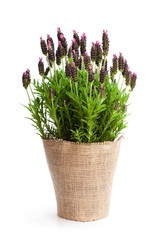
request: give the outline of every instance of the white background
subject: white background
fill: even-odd
[[[160,119],[159,115],[160,103],[159,97],[160,87],[159,71],[160,55],[160,26],[159,0],[145,1],[138,0],[130,1],[124,0],[100,1],[60,1],[10,0],[1,2],[0,11],[0,62],[0,102],[1,106],[0,117],[0,215],[0,239],[5,240],[15,239],[20,240],[80,239],[139,240],[160,240],[160,160],[159,147]],[[125,138],[122,145],[113,185],[110,213],[109,218],[89,223],[81,223],[60,219],[56,214],[56,202],[41,140],[34,130],[29,121],[23,117],[29,114],[20,104],[27,104],[27,97],[21,81],[22,72],[30,68],[32,77],[38,78],[38,72],[37,68],[38,58],[42,56],[39,44],[40,35],[46,38],[46,34],[50,34],[57,44],[56,36],[57,26],[61,28],[69,42],[72,37],[72,29],[78,30],[80,34],[86,31],[88,39],[88,47],[92,41],[101,40],[102,29],[108,29],[110,41],[110,62],[113,54],[121,52],[127,59],[132,71],[136,72],[138,77],[136,89],[134,90],[130,99],[131,105],[128,110],[131,114],[128,119],[130,125],[125,132]]]

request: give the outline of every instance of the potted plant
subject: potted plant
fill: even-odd
[[[108,65],[107,58],[109,50],[109,40],[107,30],[103,30],[102,39],[102,44],[98,41],[92,44],[90,54],[88,54],[86,46],[87,37],[84,32],[80,38],[77,32],[73,30],[73,38],[69,47],[65,37],[60,28],[57,28],[58,45],[56,51],[53,40],[49,34],[46,41],[40,38],[40,45],[47,62],[48,66],[44,66],[43,58],[39,58],[38,67],[41,80],[34,80],[31,85],[30,69],[27,69],[22,76],[22,82],[28,96],[29,102],[27,108],[31,114],[29,118],[33,123],[32,125],[37,129],[37,133],[42,139],[50,172],[54,186],[57,201],[58,215],[63,218],[80,221],[90,221],[106,217],[109,212],[110,197],[114,173],[119,153],[121,140],[123,139],[122,130],[128,126],[126,121],[128,100],[131,92],[135,87],[137,75],[129,70],[128,64],[121,52],[118,57],[114,53],[112,61],[112,66],[108,70]]]

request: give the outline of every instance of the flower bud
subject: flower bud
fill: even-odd
[[[76,50],[75,51],[77,55],[78,58],[79,56],[79,47],[77,43],[75,38],[73,38],[72,43],[72,50]]]
[[[63,58],[65,56],[65,52],[63,47],[60,41],[58,43],[58,53],[60,58]]]
[[[132,91],[134,88],[135,88],[137,76],[136,73],[133,73],[131,79],[130,86]]]
[[[91,58],[92,62],[95,62],[96,60],[96,48],[94,43],[92,41],[91,52]]]
[[[68,60],[66,63],[65,70],[66,76],[70,78],[72,77],[72,68],[70,63],[69,62]]]
[[[123,72],[124,66],[124,56],[123,58],[122,53],[120,53],[118,60],[118,65],[119,71]]]
[[[100,82],[103,83],[106,79],[106,72],[104,66],[102,66],[100,72]]]
[[[53,101],[54,93],[54,91],[51,87],[49,91],[49,96],[51,100],[52,101]]]
[[[107,30],[103,30],[102,41],[103,55],[107,56],[109,51],[109,40],[107,32]]]
[[[60,29],[61,28],[57,27],[57,35],[58,41],[62,41],[61,40],[60,36],[63,35],[63,34]]]
[[[45,76],[47,76],[49,72],[50,68],[49,70],[49,67],[47,67],[44,73]]]
[[[58,66],[61,65],[61,57],[59,56],[59,52],[57,48],[56,53],[56,63]]]
[[[51,63],[55,61],[55,55],[54,50],[51,45],[51,43],[48,39],[48,58]]]
[[[67,53],[67,49],[68,45],[66,39],[62,33],[60,36],[60,41],[62,45],[62,46],[64,49],[64,54],[66,57]]]
[[[28,68],[26,71],[26,77],[28,80],[28,85],[29,85],[31,81],[30,70]]]
[[[70,46],[68,52],[68,58],[72,58],[72,46]]]
[[[38,66],[39,72],[39,73],[42,77],[44,74],[44,63],[42,62],[42,58],[39,58]]]
[[[102,58],[102,49],[100,45],[99,41],[96,41],[95,48],[96,46],[96,54],[97,52],[96,57],[96,65],[99,66],[100,62],[101,64]]]
[[[42,37],[40,37],[40,43],[42,52],[46,57],[47,55],[47,46],[45,40],[42,39]]]
[[[92,69],[92,67],[93,66],[89,65],[88,77],[88,81],[91,82],[95,81],[94,80],[94,73]]]
[[[129,67],[128,70],[126,72],[126,76],[125,80],[126,86],[129,86],[131,82],[132,73],[133,72],[129,71]]]
[[[47,43],[48,47],[50,44],[53,51],[54,53],[54,48],[55,50],[54,45],[53,39],[49,36],[51,35],[47,34]]]
[[[89,57],[87,52],[85,52],[84,59],[84,65],[86,70],[88,71],[89,69],[89,65],[91,64],[90,55]]]
[[[80,40],[78,34],[74,29],[73,32],[73,37],[76,41],[78,45],[79,47],[80,45]]]
[[[117,61],[117,57],[114,53],[112,61],[113,65],[113,74],[115,75],[117,72],[117,66],[118,68],[117,64],[118,62]]]
[[[71,70],[72,72],[72,77],[74,82],[78,82],[78,71],[76,67],[75,68],[75,64],[73,61]]]
[[[76,53],[74,49],[72,52],[73,52],[73,61],[75,62],[75,66],[78,67],[78,58]]]
[[[118,101],[115,105],[114,110],[118,111],[117,110],[119,109],[120,105],[120,101]]]
[[[123,77],[127,78],[126,77],[126,74],[128,69],[128,65],[126,60],[125,58],[124,63],[123,72],[122,73]]]
[[[80,48],[82,57],[83,55],[84,57],[86,50],[86,39],[85,32],[81,37]]]
[[[29,85],[27,75],[26,77],[26,72],[24,72],[22,76],[22,83],[24,88],[27,89],[28,85]]]
[[[81,71],[82,65],[82,57],[81,54],[78,60],[78,67]]]

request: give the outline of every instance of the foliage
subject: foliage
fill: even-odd
[[[41,80],[34,80],[30,85],[30,76],[24,73],[22,79],[29,98],[29,104],[25,107],[31,112],[31,116],[29,119],[34,123],[32,124],[37,130],[42,139],[48,139],[52,138],[57,139],[61,139],[71,141],[77,141],[81,143],[86,143],[108,141],[112,141],[120,135],[123,129],[127,127],[127,122],[126,120],[127,114],[126,110],[130,92],[132,78],[137,75],[133,74],[128,76],[131,77],[129,84],[127,84],[126,75],[129,73],[119,70],[119,79],[115,80],[115,78],[118,74],[115,70],[116,62],[114,65],[114,73],[110,71],[110,75],[104,67],[107,60],[105,53],[103,53],[104,57],[101,61],[96,63],[92,56],[92,62],[91,59],[88,66],[85,62],[85,56],[82,51],[83,56],[73,56],[73,59],[70,55],[67,61],[67,55],[61,56],[56,56],[61,58],[61,65],[56,68],[55,65],[55,61],[54,57],[50,63],[48,55],[46,56],[49,67],[49,71],[45,75],[42,59],[40,59],[39,64]],[[75,66],[76,60],[81,60],[81,66]],[[48,51],[53,49],[50,42],[48,44]],[[75,67],[77,70],[77,78],[74,79],[76,72],[74,72]],[[69,72],[71,69],[71,76],[69,76],[67,66],[69,67]],[[92,74],[93,78],[90,82],[89,75]],[[72,45],[73,55],[75,52]],[[118,68],[118,58],[117,60],[117,70]],[[122,62],[121,55],[120,53],[120,59]],[[123,77],[123,81],[119,80]],[[124,87],[124,79],[126,83]],[[132,81],[132,87],[134,84]]]

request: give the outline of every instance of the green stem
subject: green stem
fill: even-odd
[[[91,82],[91,83],[90,87],[91,85],[90,92],[90,97],[91,99],[92,88],[93,82]]]
[[[123,76],[123,80],[120,90],[121,92],[124,82],[124,78]]]
[[[120,79],[121,75],[121,73],[120,71],[118,82],[117,84],[119,84]]]
[[[62,64],[63,74],[63,78],[64,76],[64,58],[62,58]]]
[[[32,90],[31,86],[29,84],[30,90],[31,92],[34,99],[35,99],[35,97]]]
[[[29,100],[30,105],[31,105],[31,101],[28,91],[28,89],[26,89],[28,98]]]
[[[86,82],[86,89],[88,85],[88,70],[87,72],[87,76],[86,79],[87,77]]]
[[[72,82],[71,78],[69,78],[70,82],[71,92],[73,92],[72,87]]]
[[[103,65],[105,69],[106,56],[104,56],[104,64]]]
[[[76,89],[76,93],[78,97],[78,82],[75,82]]]
[[[57,76],[56,69],[55,60],[53,64],[54,64],[54,70],[56,81],[57,84]]]

